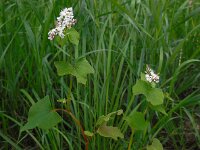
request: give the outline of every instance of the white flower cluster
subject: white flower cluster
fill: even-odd
[[[65,28],[71,28],[74,24],[75,26],[76,20],[75,18],[74,20],[73,11],[72,7],[69,8],[67,8],[63,9],[60,13],[60,15],[61,16],[57,17],[56,27],[48,32],[48,38],[49,40],[53,40],[56,35],[58,35],[62,38],[64,38],[65,34],[64,36],[64,32]]]
[[[151,82],[159,83],[159,76],[156,74],[155,74],[153,70],[148,67],[150,66],[147,65],[145,73],[145,77],[148,82],[153,83]]]

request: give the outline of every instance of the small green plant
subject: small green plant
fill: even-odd
[[[108,125],[109,121],[116,115],[123,115],[123,110],[119,110],[99,117],[96,122],[93,131],[85,131],[81,123],[70,110],[71,102],[72,82],[75,82],[72,77],[76,77],[77,83],[86,84],[88,74],[94,74],[94,68],[90,64],[85,57],[78,58],[75,56],[70,55],[67,61],[57,61],[54,63],[57,70],[58,76],[65,76],[69,77],[70,85],[68,91],[68,97],[56,101],[60,102],[64,104],[64,108],[53,108],[49,96],[47,96],[31,106],[28,116],[28,122],[21,128],[21,132],[27,130],[32,129],[37,127],[43,129],[47,130],[55,126],[62,121],[63,118],[59,115],[58,111],[62,111],[69,115],[80,129],[85,142],[85,149],[87,150],[88,148],[90,138],[91,138],[98,134],[104,137],[108,137],[116,140],[119,138],[124,138],[124,133],[117,127]],[[159,81],[159,76],[151,69],[147,66],[145,74],[141,72],[141,79],[137,80],[135,84],[132,89],[133,97],[141,94],[145,96],[145,99],[147,103],[143,112],[139,112],[139,108],[142,102],[137,105],[133,110],[126,110],[126,112],[131,112],[127,115],[125,113],[122,119],[125,120],[124,125],[125,126],[129,125],[131,129],[130,141],[128,146],[128,150],[131,149],[134,138],[133,139],[134,134],[138,131],[142,131],[145,136],[147,129],[151,127],[150,121],[146,119],[146,115],[150,108],[154,110],[158,111],[166,115],[163,105],[164,95],[161,89],[156,87],[156,85]],[[64,47],[65,45],[71,43],[78,47],[79,41],[79,34],[72,26],[76,24],[76,19],[74,19],[73,12],[72,8],[66,8],[60,12],[60,16],[57,18],[56,27],[49,32],[49,40],[55,40],[59,46]],[[147,146],[147,150],[154,150],[152,149],[163,150],[162,145],[158,139],[154,138],[153,137],[152,144]]]
[[[162,108],[164,97],[164,95],[161,89],[160,88],[156,88],[156,83],[159,83],[159,76],[156,74],[155,74],[153,70],[149,68],[148,64],[146,68],[145,74],[141,73],[141,79],[137,80],[135,85],[132,88],[132,92],[134,96],[141,94],[145,96],[145,100],[147,101],[147,104],[144,109],[144,112],[140,112],[137,110],[139,107],[141,103],[134,109],[131,112],[125,119],[130,127],[131,127],[131,131],[132,131],[128,148],[128,150],[130,150],[133,140],[134,133],[137,131],[143,131],[144,135],[146,132],[147,128],[149,128],[151,126],[150,121],[147,120],[145,116],[146,115],[149,108],[153,109],[154,110],[159,111],[164,114],[166,114],[166,113],[163,107]],[[154,139],[152,144],[151,146],[147,146],[147,150],[154,149],[154,148],[157,150],[163,150],[162,145],[158,139]]]
[[[115,140],[117,140],[119,136],[119,138],[124,138],[124,136],[120,130],[116,127],[111,126],[107,126],[107,122],[112,118],[112,116],[116,114],[117,115],[121,115],[123,114],[123,110],[119,110],[114,112],[113,112],[106,115],[103,115],[99,117],[95,125],[95,129],[97,129],[93,132],[88,131],[84,131],[86,135],[91,137],[95,135],[95,133],[97,133],[102,136],[107,137],[109,137]]]

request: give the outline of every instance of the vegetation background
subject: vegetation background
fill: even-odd
[[[200,0],[194,0],[83,0],[1,0],[0,3],[0,149],[50,149],[48,150],[57,149],[82,149],[83,143],[79,128],[68,118],[64,116],[65,121],[57,127],[47,132],[39,129],[35,129],[21,134],[19,132],[20,126],[24,125],[27,119],[27,115],[32,101],[36,101],[48,94],[56,106],[56,99],[67,97],[67,91],[69,83],[67,79],[58,77],[53,62],[56,60],[68,59],[69,52],[73,53],[75,49],[79,50],[78,57],[86,56],[90,63],[95,68],[95,74],[88,77],[87,85],[85,86],[73,82],[73,101],[72,110],[75,115],[82,123],[86,130],[93,130],[94,123],[99,116],[120,109],[126,110],[129,107],[134,108],[141,97],[136,98],[132,105],[127,105],[133,100],[131,88],[135,83],[136,79],[140,77],[140,72],[145,70],[145,65],[148,64],[155,70],[160,73],[161,80],[159,85],[167,95],[165,101],[165,109],[168,113],[168,117],[158,113],[149,112],[149,120],[151,120],[152,127],[145,138],[134,136],[133,146],[137,149],[139,148],[144,149],[154,135],[161,141],[165,149],[200,149],[200,28]],[[75,47],[66,46],[62,49],[57,45],[47,39],[49,30],[54,26],[54,22],[59,13],[65,7],[73,7],[75,16],[78,22],[75,27],[77,31],[81,34],[79,46]],[[90,141],[90,149],[126,149],[127,147],[130,135],[130,129],[126,127],[122,130],[126,137],[117,141],[98,136]],[[121,129],[123,120],[118,116],[112,122]]]

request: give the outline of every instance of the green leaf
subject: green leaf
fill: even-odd
[[[150,84],[146,82],[141,80],[137,80],[135,85],[133,86],[132,91],[134,95],[136,95],[140,94],[147,95],[148,91],[151,90],[152,87],[149,85]]]
[[[121,115],[123,114],[123,110],[121,109],[110,113],[109,114],[100,116],[97,121],[95,126],[98,127],[97,132],[98,133],[102,136],[106,137],[110,137],[116,140],[117,140],[118,137],[122,138],[124,137],[120,130],[117,127],[109,126],[106,125],[109,120],[110,120],[112,115],[116,114],[117,115]]]
[[[62,119],[58,113],[54,111],[51,111],[54,109],[52,109],[50,101],[48,96],[45,97],[33,105],[31,107],[29,111],[28,118],[28,122],[21,128],[21,132],[22,131],[35,128],[36,127],[38,127],[44,129],[49,129],[53,127],[61,121],[62,121]]]
[[[147,81],[144,73],[141,72],[141,76],[140,74],[141,77],[142,82],[143,81]]]
[[[94,73],[94,69],[93,68],[85,58],[81,58],[83,59],[79,59],[76,63],[75,68],[76,72],[75,76],[76,76],[78,82],[84,84],[86,84],[87,78],[87,74]]]
[[[64,61],[57,61],[54,63],[57,69],[57,72],[59,76],[67,75],[70,74],[74,74],[74,69],[72,65]]]
[[[80,36],[79,33],[73,28],[69,28],[71,29],[68,29],[66,33],[70,42],[76,45],[80,44],[79,43]]]
[[[60,75],[61,76],[70,74],[76,77],[77,78],[77,82],[79,83],[86,84],[87,78],[87,74],[94,73],[94,69],[93,68],[85,58],[84,58],[77,60],[75,64],[74,65],[73,67],[71,64],[64,61],[59,61],[55,62],[55,67],[56,65],[58,75]]]
[[[99,127],[97,131],[97,134],[98,132],[101,136],[105,137],[109,137],[115,139],[116,141],[118,137],[123,138],[124,138],[124,136],[121,132],[117,127],[109,126],[105,125],[107,124],[105,123]]]
[[[145,130],[147,127],[149,123],[150,122],[145,121],[145,117],[143,113],[135,111],[132,111],[130,115],[125,119],[130,127],[133,129],[131,130]]]
[[[153,105],[158,105],[163,104],[164,96],[164,95],[161,89],[157,88],[152,88],[149,92],[148,90],[148,94],[146,96],[148,101]]]
[[[105,116],[103,115],[99,117],[96,123],[96,126],[99,126],[105,123],[106,122],[108,122],[110,118],[110,116]]]
[[[136,84],[133,86],[132,91],[134,95],[142,94],[146,96],[147,101],[148,101],[153,105],[159,105],[163,103],[164,95],[161,89],[152,87],[151,84],[150,84],[147,82],[141,80],[137,80]]]
[[[89,131],[84,131],[84,133],[86,136],[90,136],[90,137],[94,135],[94,133]]]
[[[163,146],[162,145],[158,139],[154,138],[152,144],[147,146],[147,150],[163,150]]]
[[[64,47],[64,45],[67,45],[69,43],[68,36],[66,36],[63,38],[62,38],[59,36],[55,36],[55,40],[58,44],[60,47]],[[64,32],[64,34],[65,34],[65,33]]]
[[[62,48],[65,44],[66,46],[69,42],[73,44],[78,45],[79,43],[80,36],[78,32],[73,28],[69,28],[71,29],[64,30],[64,36],[65,34],[64,38],[62,38],[59,36],[55,36],[55,40]]]

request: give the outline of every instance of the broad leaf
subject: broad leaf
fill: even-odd
[[[75,70],[71,64],[64,61],[58,61],[54,63],[57,69],[57,72],[59,76],[67,75],[70,74],[74,74],[74,70]]]
[[[55,67],[56,65],[58,75],[60,75],[61,76],[70,74],[76,77],[77,78],[77,82],[79,83],[86,84],[87,78],[87,74],[94,73],[94,69],[93,68],[85,58],[84,58],[77,60],[73,67],[70,63],[69,63],[62,61],[55,62]]]
[[[105,116],[103,115],[99,117],[96,123],[96,126],[99,126],[105,123],[106,121],[107,123],[110,119],[110,116]]]
[[[97,121],[95,126],[99,129],[97,129],[97,134],[98,132],[101,136],[113,138],[113,139],[117,140],[118,137],[122,138],[124,137],[120,130],[117,127],[109,126],[106,125],[107,123],[111,118],[111,116],[117,114],[115,115],[119,115],[123,114],[123,110],[121,110],[123,109],[119,110],[109,113],[110,114],[100,116]]]
[[[54,111],[51,111],[54,109],[52,109],[50,101],[48,96],[45,97],[36,103],[32,106],[31,107],[29,111],[28,118],[28,122],[21,128],[21,132],[22,131],[35,128],[36,127],[38,127],[44,129],[49,129],[53,127],[59,123],[62,119],[58,113]]]
[[[62,38],[59,36],[55,36],[55,40],[61,48],[62,47],[63,47],[69,43],[69,41],[68,36],[64,36],[64,38]],[[65,34],[65,33],[64,32],[64,34]]]
[[[68,29],[64,31],[64,36],[65,34],[64,38],[59,37],[61,36],[56,36],[55,39],[56,42],[62,47],[70,42],[71,43],[77,45],[79,44],[80,35],[79,34],[74,28],[69,28],[71,29]]]
[[[153,105],[158,105],[163,104],[164,96],[164,95],[161,89],[157,88],[151,88],[151,89],[146,96],[148,101]]]
[[[69,28],[71,29],[68,29],[66,33],[70,42],[76,45],[80,44],[79,43],[79,39],[80,37],[79,33],[73,28]]]
[[[147,127],[149,123],[150,122],[145,121],[145,118],[143,113],[135,111],[132,111],[130,115],[125,119],[130,127],[133,129],[131,130],[145,130]]]
[[[162,145],[158,139],[154,138],[152,144],[147,146],[147,150],[163,150],[163,146]]]
[[[117,127],[109,126],[105,125],[107,124],[105,123],[99,127],[97,131],[97,134],[98,132],[101,136],[105,137],[109,137],[115,139],[116,141],[118,137],[123,138],[124,138],[124,136],[121,132]]]
[[[94,69],[93,68],[85,58],[83,58],[77,61],[75,67],[76,73],[75,77],[76,76],[78,82],[81,83],[86,84],[87,76],[87,74],[94,73]]]
[[[147,82],[141,80],[137,80],[136,84],[133,86],[132,91],[134,95],[142,94],[146,96],[147,101],[148,101],[153,105],[159,105],[163,103],[164,95],[161,89],[152,87],[151,84],[150,84]]]

